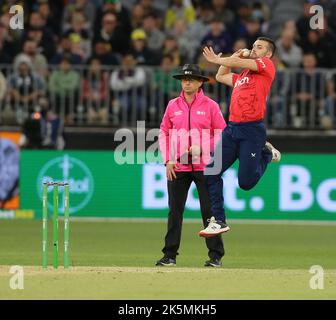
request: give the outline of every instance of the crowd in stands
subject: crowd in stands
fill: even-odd
[[[0,63],[12,63],[24,53],[31,57],[39,72],[48,64],[58,64],[65,55],[72,64],[88,64],[92,58],[98,58],[102,64],[114,65],[121,64],[122,56],[131,52],[139,65],[159,65],[163,55],[168,53],[173,54],[175,64],[180,65],[186,62],[197,62],[200,55],[200,48],[206,45],[212,45],[215,51],[230,55],[237,41],[244,40],[249,48],[258,36],[268,35],[269,22],[272,17],[270,5],[272,0],[255,0],[251,1],[241,0],[171,0],[167,1],[145,0],[52,0],[29,0],[23,1],[3,0],[0,5]],[[335,49],[335,15],[336,1],[308,1],[303,5],[302,16],[295,21],[284,22],[283,28],[276,41],[278,45],[280,58],[287,67],[298,67],[302,62],[302,54],[309,51],[317,57],[319,67],[336,67],[336,57],[332,54]],[[10,30],[8,22],[10,18],[9,9],[11,5],[21,3],[25,9],[25,28],[21,32]],[[323,29],[312,30],[309,25],[309,20],[312,15],[309,10],[312,5],[326,2],[330,5],[325,8],[325,20]]]
[[[78,91],[83,91],[81,106],[88,115],[88,122],[93,122],[100,118],[101,123],[108,123],[108,115],[105,106],[109,90],[117,92],[108,108],[112,107],[112,113],[117,114],[121,107],[133,103],[126,93],[145,84],[148,79],[144,68],[148,66],[157,67],[155,74],[151,78],[162,91],[164,103],[179,90],[178,84],[167,80],[175,69],[185,63],[197,63],[211,73],[217,72],[213,66],[205,62],[201,53],[204,46],[212,46],[215,52],[227,55],[240,48],[250,48],[258,36],[268,36],[274,0],[167,0],[29,0],[21,1],[5,0],[0,3],[0,65],[13,64],[13,73],[7,75],[5,69],[0,75],[0,101],[8,93],[7,99],[12,103],[29,105],[34,101],[44,98],[47,91],[48,101],[44,104],[57,106],[64,103],[66,115],[72,100],[78,99]],[[302,4],[302,14],[296,20],[284,21],[282,29],[275,39],[277,46],[277,53],[274,59],[278,70],[293,68],[302,68],[302,77],[309,83],[309,75],[315,72],[316,68],[336,68],[336,0],[325,1],[301,0]],[[10,30],[9,25],[9,7],[14,4],[21,4],[25,10],[25,28],[21,30]],[[324,29],[312,30],[309,25],[311,16],[310,9],[313,4],[322,4],[324,9]],[[323,110],[334,110],[336,76],[332,75],[324,79],[327,98]],[[296,88],[299,93],[295,98],[297,104],[306,104],[313,99],[319,100],[321,96],[312,96],[310,84],[302,88]],[[288,83],[286,79],[280,79],[281,86],[275,104],[281,103],[293,85]],[[144,95],[138,89],[135,101],[140,111]],[[104,66],[122,66],[109,73],[105,71]],[[86,67],[84,74],[78,74],[78,68]],[[315,95],[320,95],[322,88],[316,88]]]

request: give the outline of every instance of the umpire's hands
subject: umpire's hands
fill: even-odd
[[[198,145],[193,145],[189,148],[188,153],[194,158],[196,158],[200,156],[201,154],[201,147]]]
[[[176,166],[174,162],[170,161],[168,161],[166,165],[166,175],[168,180],[173,181],[171,180],[176,179],[176,175],[175,170]]]

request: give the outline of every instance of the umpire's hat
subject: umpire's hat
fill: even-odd
[[[182,68],[179,74],[173,75],[173,78],[180,80],[183,78],[188,77],[195,78],[205,82],[210,80],[209,79],[209,78],[203,75],[201,70],[199,66],[195,64],[185,64]]]

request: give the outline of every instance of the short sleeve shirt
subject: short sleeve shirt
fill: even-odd
[[[233,74],[232,83],[233,81],[233,89],[231,97],[230,112],[229,121],[236,122],[247,122],[263,120],[266,109],[266,100],[275,76],[275,68],[273,62],[267,57],[255,59],[257,64],[258,70],[254,71],[245,68],[240,74]]]

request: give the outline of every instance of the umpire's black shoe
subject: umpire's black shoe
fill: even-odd
[[[156,266],[176,266],[176,260],[172,258],[162,257],[164,258],[162,258],[156,262]]]
[[[211,259],[207,261],[206,261],[204,265],[206,267],[220,267],[222,266],[222,262],[218,259]]]

